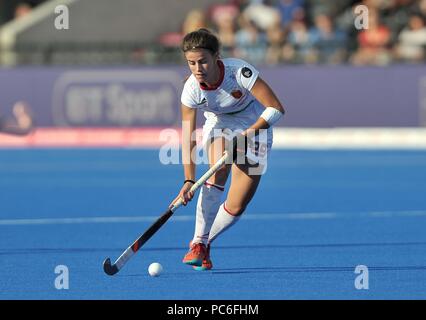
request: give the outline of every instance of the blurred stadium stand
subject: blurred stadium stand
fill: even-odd
[[[337,1],[329,0],[171,0],[90,0],[12,1],[0,0],[0,7],[2,27],[0,31],[0,60],[3,65],[79,65],[174,64],[183,62],[179,47],[182,35],[199,27],[209,27],[217,32],[223,44],[223,56],[241,57],[258,65],[285,64],[329,64],[386,65],[393,63],[423,63],[425,59],[426,35],[426,0],[341,0]],[[70,30],[55,30],[54,25],[54,9],[59,3],[69,6]],[[354,26],[354,7],[360,4],[366,5],[370,12],[369,30],[356,30]]]
[[[142,1],[134,0],[93,0],[89,1],[67,0],[52,0],[37,6],[27,15],[21,19],[15,19],[7,24],[0,30],[3,50],[10,49],[17,54],[17,59],[10,60],[18,64],[103,64],[156,63],[176,62],[177,54],[170,60],[166,46],[160,44],[161,36],[175,30],[180,30],[183,21],[187,12],[193,9],[203,10],[213,3],[222,3],[226,0],[199,0],[195,2],[191,0],[168,1],[146,0]],[[54,20],[57,16],[54,12],[54,8],[61,4],[67,5],[69,9],[70,25],[69,30],[55,30],[54,25]]]

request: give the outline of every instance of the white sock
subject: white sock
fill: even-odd
[[[203,186],[200,192],[198,199],[196,213],[196,219],[194,236],[192,242],[195,243],[203,243],[207,245],[209,234],[219,208],[221,202],[221,198],[223,193],[224,187],[206,182]]]
[[[223,203],[219,208],[219,209],[210,232],[210,237],[209,235],[208,243],[210,243],[214,240],[222,233],[238,221],[241,215],[235,216],[227,212],[225,208],[225,203]]]

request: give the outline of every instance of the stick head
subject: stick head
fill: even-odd
[[[103,268],[105,273],[111,276],[117,273],[119,270],[116,265],[112,265],[111,262],[110,258],[105,259],[105,260],[103,264]]]

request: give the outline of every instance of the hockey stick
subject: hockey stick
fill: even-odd
[[[108,257],[103,264],[103,268],[106,274],[113,275],[117,273],[127,262],[144,244],[148,240],[152,237],[183,203],[182,199],[179,199],[162,215],[130,246],[120,255],[113,265]],[[226,150],[222,157],[191,187],[190,191],[194,192],[200,188],[204,183],[226,163],[228,159],[229,154]]]

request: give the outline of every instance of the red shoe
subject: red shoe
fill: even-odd
[[[206,258],[207,252],[206,246],[202,243],[195,243],[190,246],[190,249],[183,259],[183,263],[190,265],[197,266],[202,266],[203,260]]]
[[[211,260],[210,257],[210,244],[207,245],[206,255],[202,262],[201,266],[193,266],[193,269],[197,271],[206,271],[212,269],[213,265]]]

